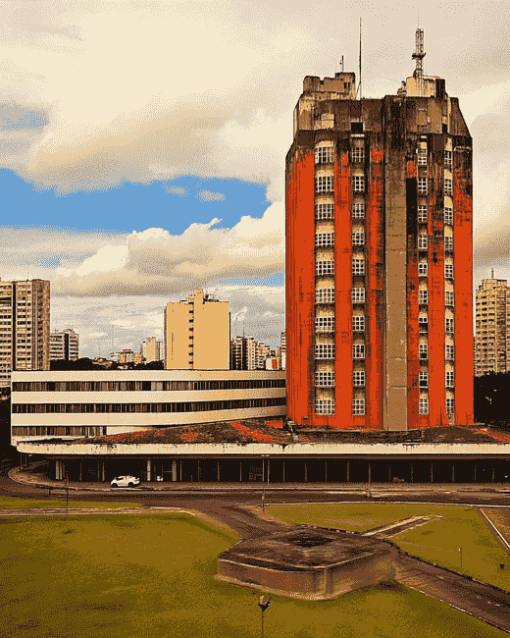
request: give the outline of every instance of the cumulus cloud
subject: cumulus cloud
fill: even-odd
[[[227,197],[221,193],[213,192],[206,190],[200,190],[197,196],[200,200],[205,202],[216,201],[224,201]]]
[[[269,207],[262,218],[242,217],[239,223],[231,229],[214,228],[220,220],[215,218],[209,224],[193,224],[180,235],[171,235],[167,230],[155,228],[122,236],[115,242],[106,242],[96,252],[79,263],[66,263],[56,268],[52,280],[52,291],[54,295],[82,296],[137,295],[172,294],[210,285],[222,280],[256,278],[284,272],[283,204],[278,203]]]
[[[163,187],[165,191],[169,194],[172,194],[180,196],[187,196],[189,193],[188,189],[174,185],[168,184],[164,184]]]

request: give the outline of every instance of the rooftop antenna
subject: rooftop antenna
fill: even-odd
[[[359,85],[358,85],[360,96],[360,102],[362,98],[362,77],[361,73],[362,65],[362,20],[360,17],[360,32],[359,53]]]
[[[423,79],[423,59],[426,55],[424,51],[424,33],[423,29],[417,28],[416,30],[415,47],[415,51],[412,55],[412,59],[416,60],[416,68],[413,74],[416,79]]]
[[[344,55],[342,55],[340,63],[341,65],[341,72],[344,73]]]
[[[492,268],[492,274],[491,278],[494,279],[494,268]]]

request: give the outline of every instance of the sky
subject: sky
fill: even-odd
[[[358,72],[359,18],[363,24],[363,97],[379,98],[394,93],[415,68],[411,58],[417,21],[425,31],[425,73],[445,78],[448,95],[457,97],[474,143],[475,286],[495,268],[495,277],[510,280],[510,53],[510,21],[507,2],[334,2],[215,0],[196,1],[0,0],[0,183],[3,211],[0,233],[0,276],[3,280],[37,278],[51,280],[51,329],[74,328],[80,335],[80,354],[91,357],[128,347],[137,350],[147,336],[163,337],[163,308],[201,286],[231,303],[233,334],[245,331],[276,346],[284,324],[284,170],[286,153],[292,142],[292,114],[306,75],[333,76],[344,54],[345,70]]]

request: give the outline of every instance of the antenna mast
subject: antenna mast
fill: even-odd
[[[362,98],[362,77],[361,75],[362,63],[362,20],[360,17],[360,32],[359,53],[359,85],[360,101]]]
[[[415,51],[412,55],[412,59],[416,60],[416,68],[413,75],[417,79],[423,79],[423,59],[426,55],[424,51],[424,33],[423,29],[417,28],[416,30]]]

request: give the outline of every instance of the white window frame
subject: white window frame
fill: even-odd
[[[365,316],[363,315],[354,315],[352,318],[352,326],[353,332],[364,332],[365,330]]]
[[[335,304],[335,288],[317,288],[315,292],[316,293],[315,298],[315,304]]]
[[[445,195],[452,196],[453,196],[453,180],[450,178],[445,178],[444,183],[444,189]]]
[[[365,370],[354,370],[353,373],[353,386],[356,387],[365,387],[366,385],[366,375]]]
[[[315,233],[315,247],[334,247],[334,232],[329,232],[325,233]]]
[[[445,360],[449,361],[454,360],[455,356],[455,349],[454,345],[450,344],[445,344]]]
[[[419,289],[418,294],[418,301],[419,305],[428,305],[428,290],[424,289]]]
[[[454,398],[450,397],[446,398],[446,411],[447,415],[453,415],[455,411],[455,402]]]
[[[315,359],[326,360],[335,359],[335,344],[315,344]]]
[[[323,175],[315,178],[315,194],[331,193],[335,192],[334,191],[334,177],[331,175]]]
[[[419,398],[419,415],[421,415],[425,416],[429,414],[429,402],[428,398]]]
[[[317,399],[315,406],[315,413],[318,415],[322,415],[326,416],[335,414],[335,404],[334,400],[328,399]]]
[[[334,147],[332,146],[322,146],[315,148],[315,164],[325,164],[334,163],[335,156]]]
[[[352,179],[352,183],[353,191],[357,193],[364,193],[365,191],[365,176],[363,175],[354,175]]]
[[[454,218],[453,207],[444,207],[444,223],[448,225],[453,225],[454,223]]]
[[[419,262],[418,265],[418,273],[419,277],[428,277],[428,263],[426,262]]]
[[[320,203],[315,205],[315,217],[317,220],[321,220],[334,219],[334,203]]]
[[[452,252],[454,248],[454,240],[453,235],[448,235],[444,237],[444,247],[445,251],[447,251]]]
[[[355,304],[365,304],[366,299],[365,288],[363,287],[356,287],[352,289],[352,303]]]
[[[356,203],[352,205],[352,217],[355,219],[364,219],[365,217],[365,204],[363,203]]]
[[[315,316],[315,332],[334,332],[335,328],[335,316]]]
[[[352,233],[352,242],[353,246],[364,246],[365,244],[365,235],[364,230],[358,231],[360,230],[357,230]]]
[[[355,360],[364,360],[365,358],[365,344],[353,344],[352,349],[352,358]]]
[[[420,371],[419,374],[419,388],[428,388],[429,386],[429,375],[428,371]]]
[[[455,375],[454,371],[446,371],[445,374],[445,383],[447,388],[451,388],[455,387]]]
[[[428,152],[427,148],[419,148],[418,151],[417,165],[420,166],[426,166],[427,164],[427,158]]]
[[[454,334],[454,319],[452,318],[446,317],[445,320],[445,332],[449,334]]]
[[[445,278],[448,279],[453,279],[454,277],[454,265],[452,264],[445,264]]]
[[[352,272],[354,276],[363,276],[365,273],[365,260],[364,258],[354,257],[352,260]]]
[[[316,276],[330,276],[334,275],[334,266],[335,262],[332,260],[317,260],[316,263]]]
[[[455,306],[455,296],[454,291],[445,291],[445,305],[451,307]]]
[[[447,166],[452,166],[453,164],[453,155],[452,151],[445,150],[444,153],[444,165]]]
[[[427,250],[428,248],[428,235],[424,234],[419,234],[418,237],[418,250]]]
[[[353,415],[362,416],[366,415],[365,414],[365,398],[354,398],[353,401]]]
[[[418,222],[421,223],[427,223],[428,221],[428,206],[419,205],[418,208]]]
[[[335,387],[335,371],[319,371],[315,373],[315,387]]]
[[[428,360],[428,344],[424,344],[423,343],[419,344],[419,360]]]
[[[363,163],[365,160],[365,150],[363,146],[356,146],[351,149],[351,163]]]
[[[428,182],[427,178],[423,177],[419,177],[418,180],[418,194],[421,195],[427,195],[428,193]]]

